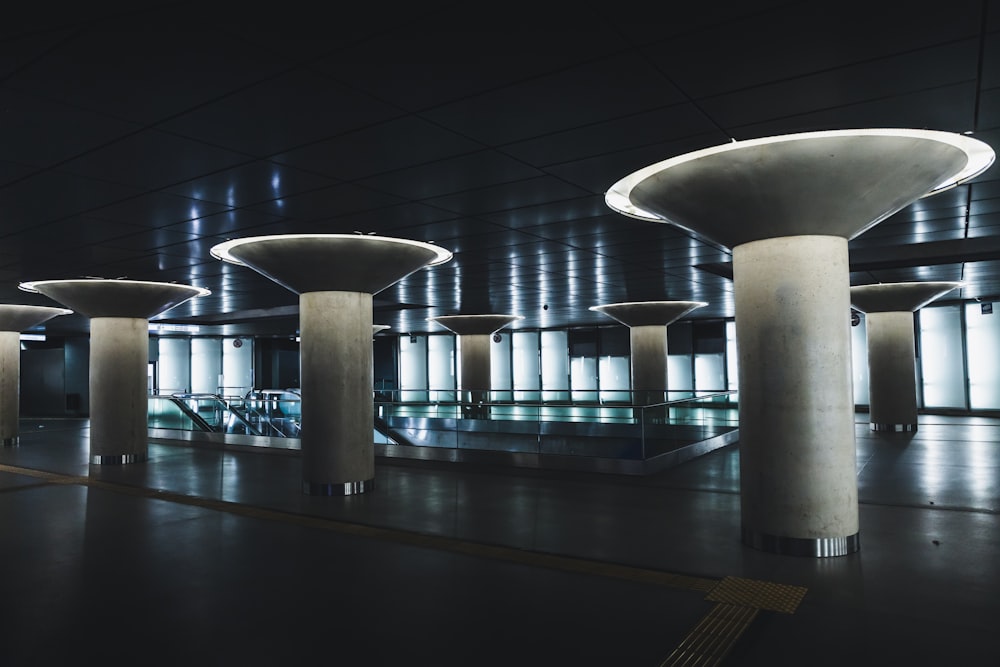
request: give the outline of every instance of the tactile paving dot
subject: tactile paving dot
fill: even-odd
[[[706,600],[793,614],[807,591],[806,587],[801,587],[736,577],[726,577],[706,595]]]

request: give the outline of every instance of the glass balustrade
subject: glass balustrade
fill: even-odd
[[[636,394],[625,392],[629,400],[528,402],[509,400],[512,392],[494,392],[486,401],[484,392],[378,391],[374,395],[373,443],[392,447],[393,455],[403,455],[401,448],[426,448],[430,450],[488,451],[541,456],[564,456],[640,462],[673,455],[703,453],[734,440],[738,427],[738,403],[735,391],[670,391]],[[150,396],[149,428],[260,436],[253,443],[265,447],[269,441],[284,449],[297,449],[301,428],[301,396],[297,389],[253,390],[242,397],[227,397],[211,394],[180,394]],[[622,392],[615,392],[615,399],[623,398]]]

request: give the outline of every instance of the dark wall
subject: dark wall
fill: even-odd
[[[397,353],[398,343],[398,337],[376,337],[373,342],[374,387],[380,391],[393,391],[397,389],[398,369]]]
[[[255,389],[281,388],[286,389],[300,387],[299,346],[294,340],[284,339],[256,339],[254,346],[254,364],[255,370],[254,379]]]
[[[67,338],[64,343],[65,373],[65,388],[66,396],[65,403],[66,413],[71,416],[87,416],[89,412],[89,338]]]
[[[20,361],[20,414],[24,416],[45,417],[66,415],[65,368],[64,349],[60,348],[27,349],[21,350]]]

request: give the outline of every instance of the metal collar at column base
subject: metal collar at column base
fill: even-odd
[[[6,447],[17,446],[19,445],[19,436],[12,436],[14,437],[2,438],[2,446]]]
[[[374,490],[375,482],[374,478],[371,479],[353,482],[333,483],[315,483],[303,481],[302,486],[303,493],[308,495],[329,496],[343,496],[356,495]]]
[[[901,424],[879,423],[871,422],[871,430],[877,432],[917,432],[917,424]]]
[[[89,463],[97,465],[116,465],[137,463],[147,461],[147,455],[127,454],[119,455],[92,455]]]
[[[783,555],[810,557],[828,557],[841,556],[857,552],[860,548],[860,540],[859,533],[844,537],[817,538],[813,539],[777,536],[760,533],[744,527],[742,531],[742,540],[744,544],[758,550]]]

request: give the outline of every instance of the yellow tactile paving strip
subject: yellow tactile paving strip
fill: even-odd
[[[807,591],[804,587],[794,586],[737,577],[726,577],[712,589],[706,599],[712,601],[790,614],[794,613]]]
[[[724,577],[708,594],[705,599],[717,603],[661,665],[661,667],[707,667],[717,665],[728,655],[738,639],[762,610],[793,614],[808,590],[802,587],[737,577]]]
[[[243,516],[274,520],[359,536],[436,549],[563,571],[617,578],[636,582],[706,592],[706,600],[717,603],[663,662],[660,667],[707,667],[720,664],[746,629],[761,610],[793,614],[806,592],[806,588],[736,577],[726,577],[721,580],[696,577],[486,544],[468,542],[457,539],[278,511],[218,500],[97,480],[82,476],[75,476],[0,464],[0,471],[34,477],[54,484],[75,484],[217,510]]]
[[[706,667],[720,664],[729,653],[736,641],[743,633],[760,611],[756,608],[723,603],[719,603],[704,617],[673,652],[661,663],[661,667],[670,667],[693,666]]]

